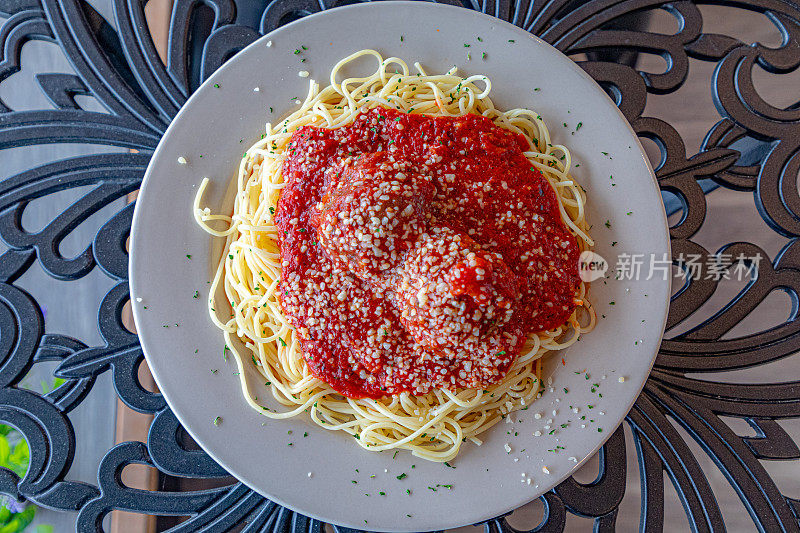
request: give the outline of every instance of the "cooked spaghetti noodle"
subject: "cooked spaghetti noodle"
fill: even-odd
[[[522,134],[530,146],[524,153],[532,168],[538,169],[554,189],[561,218],[583,252],[593,246],[585,216],[585,193],[570,175],[571,157],[567,147],[550,144],[550,134],[538,113],[527,109],[497,110],[489,97],[492,82],[485,76],[458,77],[455,67],[444,74],[429,75],[415,62],[416,74],[399,58],[383,59],[377,51],[363,50],[340,61],[331,72],[330,85],[322,89],[312,80],[301,106],[277,125],[266,124],[266,134],[247,151],[240,164],[232,217],[214,213],[200,206],[208,179],[202,181],[193,205],[196,221],[210,234],[227,239],[211,285],[209,303],[211,319],[223,331],[227,346],[237,362],[244,397],[251,406],[269,418],[290,418],[307,411],[313,421],[325,429],[346,431],[361,447],[373,451],[407,449],[420,458],[436,461],[452,460],[465,440],[481,445],[479,435],[497,423],[504,415],[529,406],[542,392],[542,356],[569,346],[594,327],[596,316],[586,297],[586,285],[581,281],[574,297],[576,306],[564,325],[529,335],[523,348],[501,380],[481,388],[439,388],[417,395],[406,392],[374,398],[350,398],[312,374],[301,350],[300,337],[285,316],[278,293],[282,269],[278,229],[274,218],[285,182],[281,171],[293,133],[304,126],[333,129],[351,125],[361,113],[379,106],[411,114],[458,117],[470,114],[485,116],[502,129]],[[264,406],[246,380],[245,366],[255,365],[276,400],[285,408],[279,411]],[[370,76],[337,80],[345,64],[363,56],[374,56],[380,66]],[[214,298],[220,284],[233,310]]]

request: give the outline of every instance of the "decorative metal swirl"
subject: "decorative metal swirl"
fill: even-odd
[[[89,5],[75,0],[0,0],[0,83],[19,71],[22,46],[31,39],[57,43],[73,66],[74,74],[39,74],[36,78],[52,109],[16,111],[0,100],[0,149],[52,143],[76,143],[130,148],[135,152],[80,156],[31,168],[0,181],[0,236],[10,249],[0,257],[0,420],[21,430],[31,447],[30,468],[22,480],[10,470],[0,469],[0,492],[56,509],[79,511],[77,529],[102,531],[102,519],[110,510],[191,517],[170,531],[226,531],[244,523],[244,531],[322,531],[323,524],[279,507],[238,483],[211,490],[179,493],[137,490],[124,485],[120,473],[126,465],[140,462],[176,477],[221,478],[227,474],[202,451],[184,449],[179,440],[179,424],[160,395],[143,388],[136,373],[143,357],[137,338],[122,325],[122,307],[128,300],[126,239],[130,229],[132,204],[112,216],[76,258],[64,258],[58,245],[85,218],[137,188],[157,141],[188,96],[206,77],[244,46],[283,23],[352,1],[274,0],[265,5],[224,0],[178,0],[173,8],[166,65],[159,58],[144,21],[145,0],[113,0],[116,30]],[[796,321],[800,270],[800,201],[796,182],[800,165],[800,106],[779,109],[767,103],[754,87],[753,67],[784,74],[800,67],[800,6],[787,0],[718,0],[707,2],[765,14],[784,39],[777,49],[743,42],[728,36],[704,32],[699,2],[651,0],[481,0],[447,0],[451,4],[492,14],[530,31],[569,55],[587,53],[580,65],[610,92],[638,134],[657,143],[663,157],[656,170],[662,188],[679,196],[684,212],[671,231],[673,253],[769,255],[753,244],[737,241],[713,253],[692,240],[706,219],[706,198],[700,182],[710,179],[723,188],[753,192],[757,210],[773,230],[791,240],[773,259],[761,262],[753,280],[718,313],[683,334],[669,335],[714,293],[718,281],[691,278],[672,300],[667,333],[650,380],[627,418],[639,462],[642,499],[641,528],[656,531],[664,526],[664,473],[671,479],[695,531],[724,530],[723,516],[696,456],[672,422],[679,424],[726,475],[760,531],[799,531],[800,501],[782,494],[759,460],[798,460],[800,450],[777,420],[800,417],[800,383],[732,384],[688,376],[741,369],[787,357],[800,348],[800,321]],[[127,442],[110,449],[98,466],[98,486],[64,480],[82,436],[75,435],[68,415],[92,389],[96,377],[110,371],[118,395],[130,408],[155,415],[147,443]],[[65,335],[44,334],[44,317],[35,300],[14,282],[36,262],[54,279],[80,280],[96,267],[117,282],[97,309],[103,345],[92,347]],[[620,427],[602,449],[599,478],[586,485],[570,479],[542,497],[546,516],[532,531],[561,531],[568,513],[594,519],[596,530],[613,530],[626,485],[626,443]],[[717,63],[711,87],[721,119],[708,133],[699,153],[688,156],[682,138],[668,122],[643,115],[647,98],[677,91],[687,78],[690,58]],[[789,320],[753,335],[722,338],[774,290],[788,291],[795,303]],[[38,232],[30,233],[21,226],[21,211],[34,199],[88,184],[91,190]],[[43,396],[17,386],[33,365],[57,360],[56,374],[67,382]],[[679,31],[671,35],[648,32],[630,16],[662,9],[678,20]],[[657,74],[637,70],[631,61],[619,62],[620,50],[659,55],[667,60],[667,71]],[[744,419],[757,433],[754,437],[738,437],[720,417]],[[517,532],[502,516],[484,523],[487,532]],[[88,111],[75,101],[75,95],[91,95],[107,112]]]

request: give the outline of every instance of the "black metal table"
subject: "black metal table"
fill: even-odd
[[[98,153],[37,166],[0,182],[0,236],[10,249],[0,256],[0,421],[20,429],[31,446],[30,468],[24,478],[0,468],[0,493],[58,510],[79,510],[77,529],[102,531],[102,518],[114,508],[146,514],[190,516],[171,531],[226,531],[246,523],[244,531],[322,531],[323,524],[282,508],[235,482],[212,489],[182,492],[136,490],[123,485],[120,471],[131,462],[149,465],[172,477],[213,479],[227,476],[204,452],[184,446],[179,425],[160,395],[142,388],[136,372],[143,358],[137,337],[123,326],[121,311],[128,300],[126,241],[134,205],[129,204],[110,218],[78,257],[66,258],[58,251],[60,243],[86,217],[137,189],[150,157],[167,125],[191,92],[222,63],[259,36],[291,20],[353,1],[277,0],[268,3],[225,0],[177,0],[172,12],[167,65],[159,59],[145,23],[144,0],[116,0],[114,27],[87,4],[71,0],[0,0],[0,15],[8,20],[0,28],[0,83],[20,70],[21,47],[30,39],[56,42],[74,67],[74,74],[38,74],[37,81],[53,108],[16,111],[0,100],[0,150],[54,142],[130,148],[123,153]],[[777,0],[715,0],[708,3],[764,13],[784,36],[779,48],[752,45],[724,35],[705,32],[696,2],[651,0],[519,0],[464,0],[462,4],[518,24],[568,54],[587,53],[580,65],[609,91],[639,135],[655,141],[663,154],[657,173],[662,189],[676,194],[683,214],[671,229],[673,254],[694,253],[706,258],[720,255],[692,241],[705,218],[708,184],[752,193],[761,218],[789,242],[774,258],[750,242],[731,243],[724,252],[764,256],[753,279],[723,310],[684,334],[669,335],[710,297],[719,281],[692,278],[672,299],[665,340],[648,383],[626,420],[635,442],[642,493],[640,528],[656,531],[663,527],[665,473],[679,494],[692,527],[697,531],[724,530],[723,517],[711,487],[684,435],[696,441],[728,479],[761,531],[800,531],[800,500],[783,495],[760,461],[800,459],[800,449],[777,421],[800,417],[800,381],[737,385],[688,375],[741,369],[787,357],[800,348],[800,321],[796,321],[800,268],[800,200],[796,183],[800,166],[800,105],[778,110],[763,100],[751,80],[754,64],[779,75],[800,67],[800,4]],[[133,409],[154,415],[147,443],[127,442],[110,449],[98,466],[98,485],[64,480],[83,435],[75,435],[69,414],[92,390],[97,376],[111,372],[118,397]],[[44,334],[42,308],[15,281],[36,263],[57,280],[80,280],[97,267],[116,283],[98,307],[98,322],[105,344],[93,347],[64,334]],[[601,450],[600,476],[588,485],[570,479],[542,497],[546,515],[535,531],[561,531],[568,513],[594,519],[596,530],[613,530],[626,484],[626,442],[620,427]],[[668,122],[642,115],[647,99],[676,91],[686,79],[690,58],[717,63],[711,87],[720,119],[708,133],[698,154],[688,155],[682,138]],[[789,291],[794,301],[789,321],[743,338],[721,339],[774,290]],[[21,211],[34,199],[84,185],[92,188],[39,232],[26,232],[21,225]],[[18,386],[33,365],[57,362],[55,374],[67,382],[45,395]],[[675,35],[649,34],[630,16],[658,8],[680,21]],[[664,56],[669,68],[659,75],[637,71],[631,53],[638,51]],[[721,417],[745,420],[756,436],[739,437]],[[76,102],[76,95],[92,95],[108,112],[88,111]],[[484,524],[487,531],[516,531],[501,516]]]

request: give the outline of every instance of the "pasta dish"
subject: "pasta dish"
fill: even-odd
[[[340,61],[331,71],[329,84],[322,89],[313,79],[299,108],[277,124],[267,124],[265,134],[245,152],[238,171],[233,213],[215,213],[202,205],[207,180],[202,181],[194,205],[194,218],[207,231],[226,240],[211,286],[208,309],[238,364],[244,397],[251,407],[271,418],[291,418],[305,413],[322,428],[347,432],[357,444],[370,451],[402,449],[435,462],[453,460],[464,442],[482,444],[479,436],[511,412],[526,408],[542,394],[542,357],[571,345],[594,326],[596,318],[578,271],[578,256],[593,245],[585,215],[586,193],[570,174],[571,156],[567,147],[553,144],[542,116],[529,109],[498,110],[490,98],[491,82],[485,75],[459,76],[455,68],[443,74],[429,74],[416,62],[413,71],[401,60],[364,49]],[[350,61],[374,56],[379,68],[370,76],[341,79]],[[255,366],[276,403],[249,385],[244,368]]]

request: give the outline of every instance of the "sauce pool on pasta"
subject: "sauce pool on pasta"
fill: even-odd
[[[521,134],[509,132],[480,116],[438,117],[408,114],[380,106],[361,113],[351,124],[335,129],[306,125],[293,133],[281,171],[285,181],[276,216],[282,263],[280,298],[283,313],[298,331],[304,358],[314,375],[349,397],[376,397],[403,392],[423,394],[440,387],[482,388],[502,379],[530,333],[564,325],[576,306],[575,297],[578,286],[578,242],[561,220],[555,190],[523,154],[529,144]]]
[[[305,413],[323,429],[346,432],[356,444],[370,451],[405,449],[422,459],[452,461],[466,441],[481,445],[481,435],[511,411],[527,408],[542,392],[542,356],[567,347],[592,328],[596,318],[577,273],[577,255],[592,246],[585,217],[586,194],[570,174],[571,156],[566,146],[553,145],[542,117],[529,109],[498,110],[490,99],[491,81],[485,76],[460,77],[454,68],[443,74],[429,74],[417,63],[413,75],[404,61],[364,49],[340,61],[331,71],[330,84],[322,89],[313,79],[303,104],[280,123],[267,125],[265,135],[247,151],[239,167],[232,215],[216,214],[200,206],[208,180],[202,182],[193,206],[196,220],[207,232],[226,240],[209,293],[209,311],[238,365],[243,396],[250,406],[268,417],[282,420]],[[348,63],[364,56],[374,56],[379,66],[370,76],[338,80]]]

